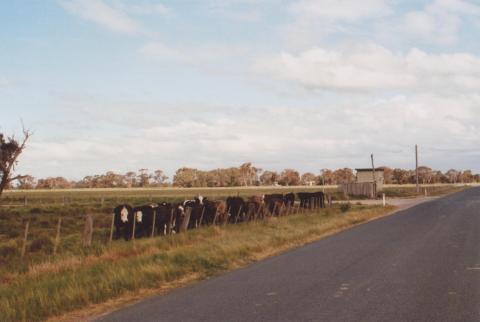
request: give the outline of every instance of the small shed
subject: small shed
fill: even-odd
[[[343,184],[342,189],[345,195],[362,196],[366,196],[372,198],[376,198],[378,191],[381,191],[383,189],[384,181],[384,169],[380,168],[376,168],[374,172],[373,172],[372,168],[361,168],[356,170],[356,183],[351,183]],[[375,182],[374,179],[374,175],[375,177]]]
[[[359,168],[354,170],[356,170],[356,182],[359,183],[371,183],[375,180],[373,180],[373,176],[375,175],[375,179],[376,187],[377,192],[383,190],[384,180],[384,169],[382,168],[375,168],[375,174],[373,174],[373,172],[372,168]]]

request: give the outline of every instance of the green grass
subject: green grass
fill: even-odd
[[[393,208],[369,207],[354,205],[343,213],[338,206],[308,214],[302,214],[270,219],[265,221],[247,223],[222,227],[208,227],[177,235],[150,239],[139,240],[134,244],[121,241],[115,243],[109,248],[105,246],[100,247],[95,251],[76,254],[65,253],[46,262],[31,265],[21,272],[17,271],[4,276],[0,289],[0,321],[38,321],[98,303],[117,298],[146,289],[154,289],[193,275],[201,279],[244,265],[286,249],[298,246],[335,232],[383,215]]]
[[[470,187],[470,185],[456,184],[458,185],[448,184],[436,184],[432,185],[420,185],[420,194],[417,194],[416,187],[415,185],[385,185],[383,191],[387,197],[394,198],[403,198],[414,197],[418,195],[423,196],[425,195],[425,190],[427,190],[427,196],[437,196],[449,194],[461,191]],[[381,196],[381,193],[378,195]]]

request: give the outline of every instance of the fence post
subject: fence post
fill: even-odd
[[[425,187],[424,192],[426,198],[428,196],[427,192],[427,188],[426,189]]]
[[[152,228],[151,235],[152,239],[154,236],[155,231],[156,217],[156,211],[154,211],[153,214]]]
[[[113,239],[114,222],[115,217],[115,213],[112,213],[112,217],[111,226],[110,233],[109,242],[111,245],[111,243]]]
[[[382,193],[383,203],[383,207],[386,207],[386,200],[385,193]]]
[[[63,200],[62,205],[65,206],[66,199],[64,195],[63,197]]]
[[[25,255],[26,251],[27,240],[28,238],[29,226],[29,222],[31,221],[27,221],[25,227],[24,238],[22,248],[21,255],[22,259]]]
[[[133,219],[132,232],[132,238],[133,242],[135,242],[135,238],[136,222],[136,214],[134,211],[133,215]]]
[[[243,205],[240,205],[240,207],[236,215],[235,220],[235,224],[236,224],[240,215],[240,213],[243,207]]]
[[[205,211],[205,207],[206,209],[205,205],[203,205],[201,214],[198,227],[201,227],[202,224]]]
[[[174,207],[172,207],[171,212],[170,218],[168,223],[167,225],[166,234],[168,235],[172,234],[174,217],[175,213],[174,212]]]
[[[183,222],[182,220],[182,225],[180,227],[180,232],[184,232],[188,229],[188,225],[190,220],[191,212],[192,214],[192,209],[191,207],[187,207],[185,210],[185,216]]]
[[[25,194],[24,199],[24,206],[27,206],[28,202],[27,200],[27,196]]]
[[[103,196],[101,198],[101,205],[103,208],[105,200]]]
[[[85,224],[83,236],[83,246],[86,247],[91,246],[92,241],[93,227],[93,219],[91,215],[89,214],[87,214]]]
[[[55,241],[53,253],[54,257],[56,255],[60,241],[60,236],[61,226],[62,218],[60,217],[57,224],[57,228]]]
[[[223,225],[226,226],[228,222],[229,219],[228,214],[230,214],[230,213],[231,208],[229,207],[228,207],[226,215],[224,219],[222,220],[224,220]]]

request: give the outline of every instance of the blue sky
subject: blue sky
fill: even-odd
[[[86,175],[111,170],[122,172],[144,168],[164,170],[171,176],[178,167],[189,166],[205,169],[238,165],[248,160],[265,169],[280,170],[287,167],[316,172],[321,168],[360,167],[368,165],[370,153],[375,153],[378,164],[409,168],[413,167],[413,145],[419,143],[422,163],[439,169],[470,168],[479,172],[480,82],[480,3],[466,0],[393,1],[385,0],[219,0],[185,1],[79,0],[33,1],[4,1],[0,3],[0,86],[1,130],[10,133],[20,133],[20,119],[35,132],[18,170],[39,177],[59,175],[77,179]]]

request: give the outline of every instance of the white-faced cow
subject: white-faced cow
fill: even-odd
[[[114,208],[113,213],[114,211],[114,222],[115,230],[114,239],[118,239],[122,237],[127,240],[131,237],[131,233],[133,225],[133,209],[130,205],[126,204],[122,204]]]
[[[156,212],[158,205],[154,204],[148,204],[150,205],[145,205],[133,208],[133,212],[135,221],[135,238],[139,238],[143,237],[150,236],[153,227],[153,218]]]

